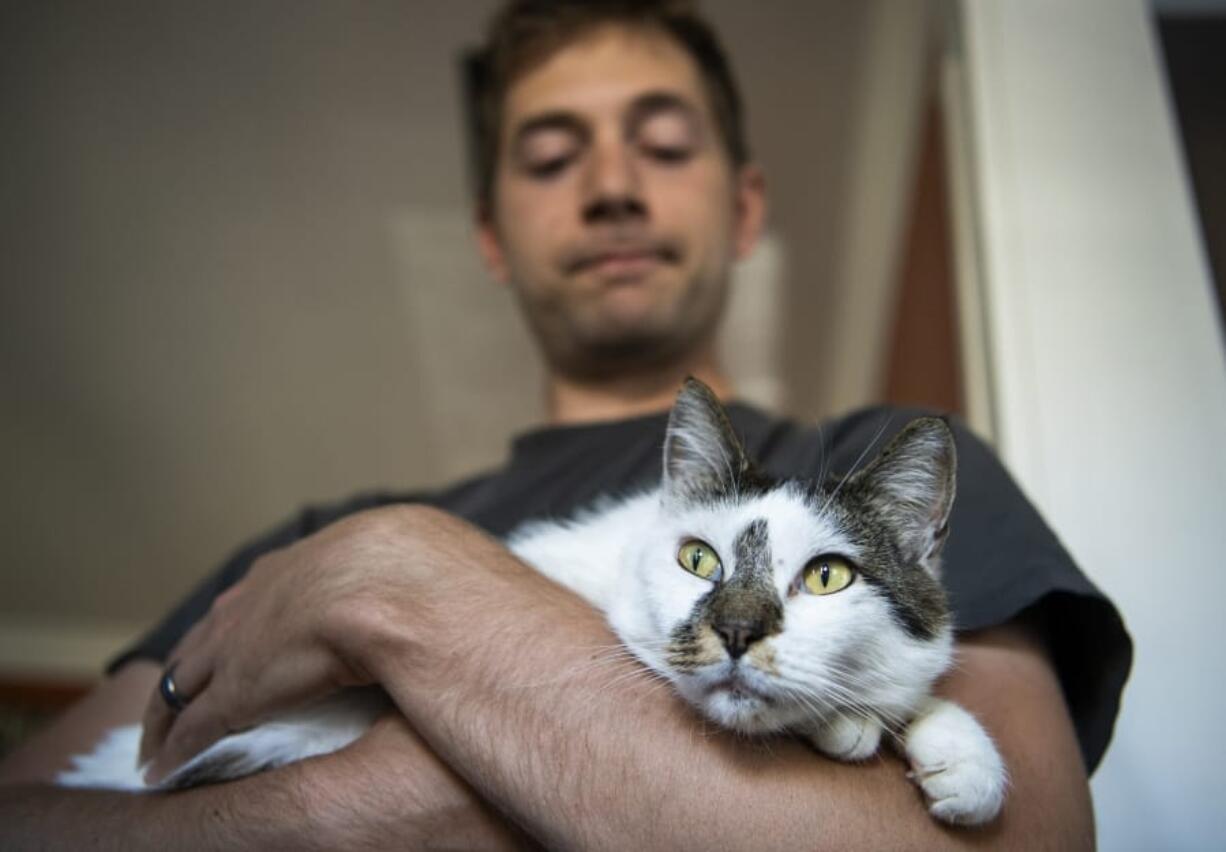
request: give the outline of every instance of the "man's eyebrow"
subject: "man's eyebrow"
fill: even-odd
[[[676,93],[667,91],[652,91],[639,96],[632,103],[627,115],[626,124],[628,128],[635,128],[646,119],[662,112],[678,112],[691,119],[696,121],[701,119],[701,110],[688,99]]]
[[[554,130],[561,130],[584,138],[589,132],[586,126],[575,114],[561,110],[542,113],[531,117],[522,122],[514,131],[512,141],[514,145],[519,145],[530,136],[541,131]]]

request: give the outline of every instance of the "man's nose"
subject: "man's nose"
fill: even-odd
[[[627,146],[620,144],[607,144],[596,149],[589,162],[583,217],[586,223],[618,222],[647,216],[647,208],[642,195],[638,167],[633,158],[633,153]]]

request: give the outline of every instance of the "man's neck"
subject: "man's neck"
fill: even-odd
[[[728,400],[733,393],[732,385],[714,357],[710,354],[646,374],[637,374],[596,381],[578,380],[555,373],[550,374],[546,386],[548,419],[550,425],[568,425],[622,419],[669,410],[685,378],[691,375],[707,384],[721,400]]]

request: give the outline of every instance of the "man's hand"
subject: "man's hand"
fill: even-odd
[[[343,688],[371,683],[371,678],[346,651],[354,641],[360,641],[363,616],[376,617],[389,608],[403,616],[417,597],[418,584],[431,574],[418,568],[431,562],[427,546],[413,540],[412,506],[374,510],[347,518],[285,549],[265,555],[254,563],[247,576],[215,601],[207,616],[191,629],[171,654],[176,688],[189,701],[182,713],[174,714],[155,688],[145,709],[141,761],[154,759],[146,779],[154,782],[228,733],[248,728],[272,716]],[[359,624],[348,621],[357,613]]]

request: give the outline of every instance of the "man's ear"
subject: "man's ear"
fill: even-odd
[[[765,175],[760,167],[752,162],[741,167],[736,175],[735,198],[735,256],[737,260],[742,260],[749,256],[756,245],[764,227],[767,210],[767,201]]]
[[[509,281],[509,274],[505,255],[497,229],[491,207],[487,201],[478,202],[475,212],[475,220],[478,248],[488,272],[498,283],[506,285]]]

